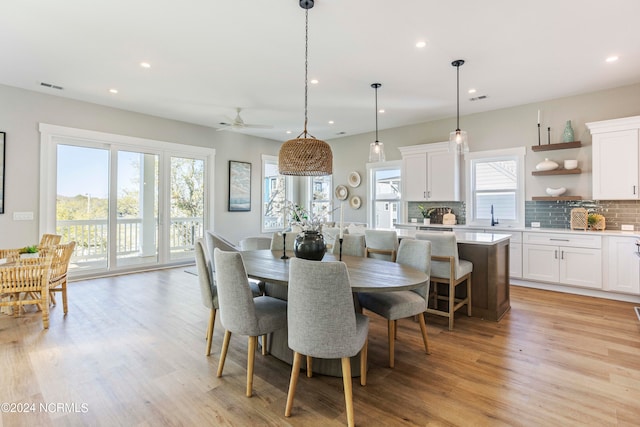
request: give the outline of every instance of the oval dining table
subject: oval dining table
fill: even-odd
[[[378,259],[343,255],[341,260],[346,264],[349,275],[352,292],[386,292],[412,290],[425,285],[429,282],[429,275],[422,271],[397,263]],[[267,293],[271,287],[275,292],[273,296],[286,299],[286,287],[289,277],[289,260],[294,256],[293,252],[287,252],[288,259],[282,259],[283,251],[261,250],[241,251],[248,277],[261,280],[267,283]],[[286,329],[274,332],[268,345],[270,353],[277,358],[291,364],[293,359],[293,352],[289,349],[287,341],[287,333]],[[337,376],[342,376],[340,359],[314,359],[312,372],[326,375]],[[360,358],[357,354],[351,360],[353,377],[359,375],[359,364]],[[338,261],[338,255],[326,253],[321,262]],[[354,294],[354,301],[357,310],[357,298]]]

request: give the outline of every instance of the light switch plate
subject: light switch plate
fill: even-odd
[[[540,222],[531,222],[531,227],[534,228],[540,228]]]
[[[627,224],[622,224],[621,226],[621,230],[624,231],[634,231],[634,226],[632,223],[631,225]]]
[[[13,220],[33,220],[34,217],[33,212],[14,212],[13,215]]]

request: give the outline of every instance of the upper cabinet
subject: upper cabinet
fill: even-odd
[[[592,155],[593,199],[600,200],[621,200],[640,199],[640,116],[596,122],[586,124],[592,135]]]
[[[399,147],[402,157],[402,198],[406,201],[460,201],[460,156],[453,152],[448,151],[448,142],[441,143],[425,144],[403,147]]]

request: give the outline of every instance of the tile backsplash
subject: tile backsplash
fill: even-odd
[[[466,224],[465,218],[466,214],[465,203],[461,202],[449,201],[451,202],[408,202],[408,217],[410,221],[413,218],[418,219],[418,222],[422,222],[423,217],[418,206],[421,205],[426,209],[435,209],[431,216],[431,223],[436,224],[441,224],[443,215],[448,212],[449,208],[456,217],[457,224]]]

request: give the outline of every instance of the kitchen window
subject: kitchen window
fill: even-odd
[[[501,226],[524,226],[524,157],[527,150],[523,147],[513,149],[499,150],[469,153],[465,155],[467,184],[467,223],[473,225],[491,225],[492,216]]]
[[[372,163],[367,165],[368,181],[369,182],[368,191],[369,208],[368,217],[369,225],[373,228],[394,228],[400,217],[401,213],[401,161],[390,161],[388,162]]]

